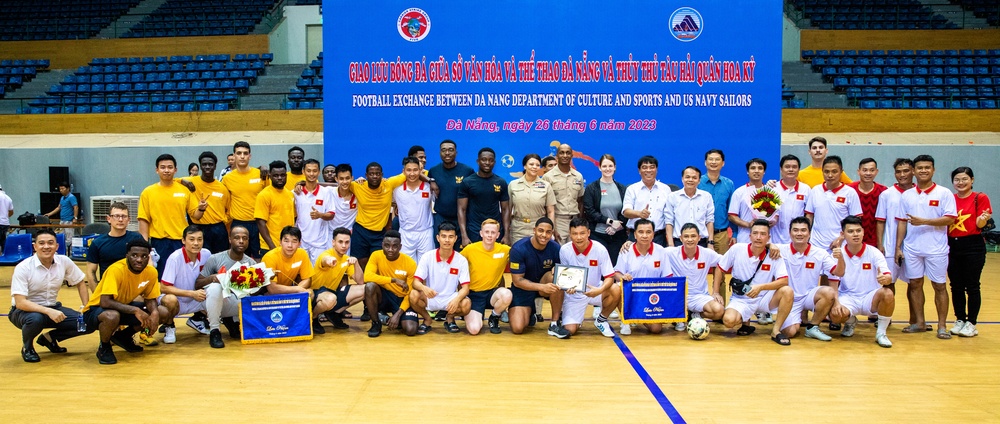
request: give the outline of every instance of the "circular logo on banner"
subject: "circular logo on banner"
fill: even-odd
[[[281,322],[282,318],[283,318],[282,314],[278,311],[275,311],[271,313],[270,318],[272,322],[277,323]]]
[[[400,15],[397,22],[397,28],[401,36],[408,41],[413,42],[418,42],[425,38],[429,32],[431,23],[428,15],[421,8],[410,8],[403,11]]]
[[[501,157],[501,165],[507,168],[511,168],[514,164],[514,160],[513,156],[509,154],[505,154],[505,155]]]
[[[649,299],[649,303],[652,305],[656,305],[659,301],[660,300],[658,294],[654,293],[650,295]]]
[[[702,17],[698,11],[690,7],[682,7],[673,12],[669,20],[670,30],[674,38],[680,41],[685,42],[693,41],[700,35],[703,29],[703,22]]]

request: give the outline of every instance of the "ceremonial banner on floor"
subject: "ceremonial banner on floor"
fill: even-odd
[[[686,320],[686,277],[667,277],[663,278],[640,278],[622,282],[623,299],[623,320],[627,323],[644,323],[649,324],[682,322]]]
[[[311,306],[308,293],[291,294],[264,296],[248,296],[241,299],[240,317],[241,323],[243,344],[253,344],[287,342],[313,339],[311,320]]]

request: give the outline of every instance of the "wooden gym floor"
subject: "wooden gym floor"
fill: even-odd
[[[503,335],[447,334],[438,322],[430,334],[411,338],[388,332],[372,340],[365,335],[369,324],[349,319],[350,329],[342,332],[331,330],[307,342],[243,346],[225,336],[226,349],[210,349],[206,338],[177,320],[177,344],[148,347],[144,353],[130,354],[115,348],[119,364],[103,367],[96,362],[97,334],[63,341],[69,352],[58,356],[36,345],[43,362],[28,365],[19,358],[20,332],[8,323],[0,324],[1,422],[24,422],[35,416],[45,421],[80,422],[131,419],[143,422],[301,422],[308,420],[353,423],[410,422],[577,422],[665,423],[673,419],[691,422],[1000,422],[1000,295],[995,287],[1000,278],[1000,254],[989,253],[983,280],[984,304],[977,337],[937,340],[932,332],[907,336],[900,331],[908,317],[905,296],[898,296],[894,324],[888,329],[894,348],[880,349],[874,342],[874,327],[864,321],[853,338],[821,342],[797,336],[790,347],[781,347],[768,340],[769,326],[761,326],[752,337],[726,336],[715,323],[709,339],[698,342],[672,330],[656,337],[637,329],[629,336],[607,340],[587,321],[581,333],[566,341],[547,336],[542,323],[526,335],[514,336],[505,324]],[[0,268],[0,298],[8,298],[11,267]],[[64,287],[60,297],[69,307],[79,306],[75,291]],[[932,301],[924,307],[929,317],[935,314]],[[351,311],[360,316],[360,304]]]

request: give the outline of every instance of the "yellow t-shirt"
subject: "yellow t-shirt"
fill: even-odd
[[[476,292],[487,291],[499,286],[509,261],[510,246],[495,242],[492,251],[486,251],[481,241],[470,244],[460,252],[468,261],[471,281],[469,289]]]
[[[157,183],[145,188],[141,193],[138,211],[138,218],[149,222],[149,237],[154,238],[162,238],[178,240],[183,239],[183,230],[188,225],[187,216],[187,209],[191,192],[185,187],[178,183],[173,183],[168,188]]]
[[[362,183],[352,182],[351,186],[358,203],[357,223],[368,230],[380,232],[387,224],[392,204],[392,191],[405,182],[405,176],[401,174],[383,180],[377,189],[371,189],[366,182]]]
[[[290,190],[295,187],[295,185],[299,182],[305,181],[305,177],[304,173],[299,175],[296,175],[290,172],[287,172],[287,179],[285,187]]]
[[[280,233],[283,228],[287,226],[294,226],[296,214],[294,202],[294,195],[291,191],[283,189],[279,190],[272,187],[266,187],[257,197],[253,217],[256,219],[262,219],[266,222],[266,226],[273,243],[277,247],[280,243]],[[262,233],[260,235],[260,244],[262,248],[266,248],[267,244]]]
[[[353,274],[354,267],[349,263],[350,255],[346,254],[342,256],[338,254],[333,247],[320,254],[315,264],[315,272],[311,282],[311,289],[318,289],[321,287],[325,287],[331,290],[337,290],[344,275],[349,273]],[[327,267],[321,265],[327,257],[333,257],[335,262],[333,266]]]
[[[230,194],[228,189],[218,180],[214,180],[210,183],[205,182],[200,178],[194,178],[190,180],[195,186],[196,190],[190,198],[188,205],[188,213],[192,218],[192,223],[206,225],[215,224],[228,221],[229,217]],[[206,197],[207,207],[203,214],[201,219],[194,219],[193,216],[201,200]]]
[[[814,187],[824,182],[823,173],[821,168],[815,168],[810,165],[805,168],[800,169],[797,180],[811,187]],[[853,181],[842,171],[840,179],[842,183],[847,184],[851,183]]]
[[[293,254],[291,258],[286,258],[279,247],[270,251],[263,256],[261,262],[276,273],[272,283],[288,286],[294,285],[303,280],[310,278],[314,275],[314,270],[307,253],[304,249],[299,248]]]
[[[408,294],[412,287],[414,275],[417,267],[416,262],[406,254],[400,253],[396,261],[389,261],[382,250],[372,253],[365,268],[364,277],[365,281],[375,283],[392,293],[403,298],[400,309],[404,311],[409,308]],[[407,288],[404,290],[399,286],[391,281],[392,278],[401,279],[406,281]]]
[[[260,178],[260,171],[256,168],[250,167],[247,172],[243,173],[235,169],[226,174],[222,181],[225,188],[229,191],[231,196],[229,213],[231,219],[243,221],[253,221],[257,195],[267,186],[266,180]]]
[[[140,296],[144,299],[157,299],[161,294],[157,271],[153,266],[147,266],[140,274],[135,274],[128,268],[127,259],[122,259],[110,265],[104,273],[94,292],[86,306],[85,311],[100,305],[100,299],[102,295],[111,295],[115,301],[125,304],[128,304]]]

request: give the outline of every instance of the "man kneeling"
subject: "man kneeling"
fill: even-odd
[[[311,283],[316,301],[314,308],[314,315],[324,314],[331,323],[335,329],[349,329],[348,325],[343,322],[343,314],[349,307],[361,302],[364,298],[363,270],[357,258],[350,256],[351,231],[343,227],[337,227],[333,233],[333,247],[321,253],[316,261],[315,270]],[[346,280],[349,274],[357,284],[352,285]]]
[[[428,311],[447,311],[445,329],[452,334],[461,331],[455,322],[455,316],[465,316],[471,309],[471,302],[468,298],[470,277],[468,262],[465,257],[454,252],[454,245],[457,239],[457,228],[451,222],[444,222],[439,225],[437,238],[440,248],[425,253],[420,259],[414,277],[413,289],[409,294],[411,308],[425,320],[417,329],[417,334],[426,334],[430,329],[433,322]]]
[[[369,312],[388,314],[386,323],[390,329],[400,328],[407,336],[415,336],[418,326],[418,315],[410,308],[409,293],[413,284],[416,267],[415,261],[407,255],[401,253],[401,237],[398,231],[390,230],[385,233],[382,243],[382,250],[373,252],[365,268],[364,276],[365,282],[365,305]],[[378,337],[381,333],[383,324],[380,317],[373,317],[371,329],[367,332],[369,337]]]
[[[563,321],[565,328],[571,335],[576,333],[582,323],[587,305],[602,306],[601,312],[595,321],[596,328],[606,337],[614,337],[614,333],[607,320],[610,313],[619,307],[621,298],[621,287],[614,283],[615,271],[608,252],[604,246],[591,240],[588,220],[578,217],[570,221],[570,242],[560,248],[560,264],[588,268],[586,292],[582,293],[573,289],[567,290],[563,304]]]
[[[504,274],[510,258],[510,247],[498,242],[500,224],[496,220],[488,219],[482,222],[480,233],[482,240],[466,246],[460,253],[469,261],[470,282],[469,286],[470,292],[471,310],[465,317],[466,330],[472,335],[478,334],[482,328],[486,309],[491,308],[492,312],[488,320],[489,329],[492,334],[500,334],[502,331],[500,327],[501,315],[506,311],[512,300],[512,291],[505,287]]]

